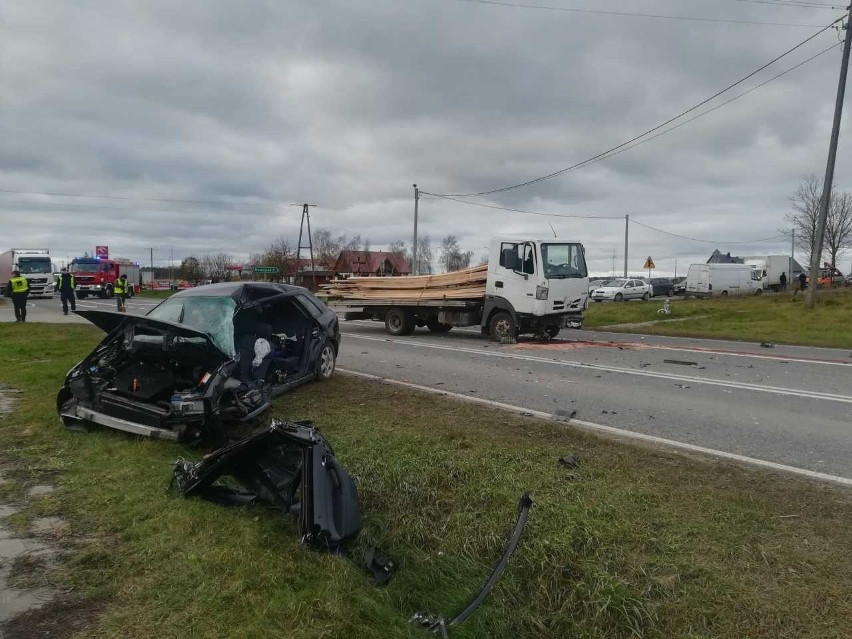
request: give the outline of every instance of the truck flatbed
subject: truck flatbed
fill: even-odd
[[[403,307],[439,308],[470,309],[481,306],[484,298],[480,297],[475,300],[404,300],[400,299],[366,300],[355,300],[351,299],[341,300],[336,300],[323,297],[323,301],[330,306],[334,306],[350,308],[385,307],[392,307],[396,306]]]

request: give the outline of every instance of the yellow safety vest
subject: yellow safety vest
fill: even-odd
[[[28,280],[21,276],[17,276],[10,279],[12,293],[23,293],[28,292],[29,288]]]
[[[120,278],[115,281],[114,288],[114,294],[124,294],[126,281]]]

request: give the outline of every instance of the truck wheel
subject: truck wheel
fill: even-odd
[[[550,326],[546,328],[546,332],[548,336],[552,339],[556,338],[559,333],[561,329],[561,327],[557,326]]]
[[[431,320],[426,323],[426,325],[429,331],[435,333],[444,333],[449,332],[452,328],[452,326],[448,324],[444,324],[434,320]]]
[[[518,335],[518,327],[509,312],[502,311],[493,315],[489,325],[491,339],[496,342],[504,342],[516,339]]]
[[[114,296],[114,291],[113,287],[108,285],[105,289],[105,296],[108,298],[113,298]]]
[[[617,293],[614,298],[615,303],[616,302],[620,302],[623,301],[624,298],[622,293]]]
[[[645,292],[645,293],[642,298],[644,302],[650,300],[651,296],[649,292]]]
[[[411,313],[401,308],[395,307],[389,310],[385,317],[385,324],[387,332],[392,335],[397,336],[408,335],[412,334],[415,328],[415,324],[414,319]]]

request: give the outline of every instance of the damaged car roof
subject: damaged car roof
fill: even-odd
[[[175,294],[168,299],[203,296],[210,297],[220,296],[233,298],[237,304],[242,304],[275,295],[287,293],[294,294],[307,291],[305,288],[291,285],[273,283],[253,282],[226,282],[187,289]]]

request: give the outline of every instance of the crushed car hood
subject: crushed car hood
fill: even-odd
[[[73,311],[78,315],[89,321],[108,334],[113,332],[120,326],[140,326],[181,337],[192,338],[203,338],[211,348],[224,357],[230,359],[230,355],[221,350],[206,333],[185,325],[141,316],[130,316],[111,311],[88,310],[84,311]]]

